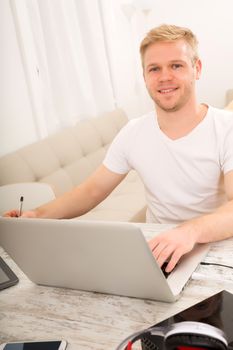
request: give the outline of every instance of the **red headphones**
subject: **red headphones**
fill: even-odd
[[[116,350],[129,350],[133,349],[133,344],[140,340],[140,341],[147,335],[155,336],[159,336],[163,337],[164,348],[167,350],[213,350],[224,350],[228,349],[228,344],[224,332],[218,328],[214,327],[214,326],[199,322],[184,321],[184,322],[175,323],[169,326],[161,327],[152,327],[140,332],[137,332],[128,337],[118,346]],[[147,349],[158,349],[158,347],[153,347],[151,346]]]

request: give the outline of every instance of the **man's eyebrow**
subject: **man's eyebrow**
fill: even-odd
[[[170,63],[185,63],[185,61],[180,59],[175,59],[177,60],[171,60]]]
[[[158,63],[151,63],[145,66],[147,68],[158,66],[161,64]]]
[[[180,59],[174,59],[176,60],[172,60],[165,63],[167,64],[182,63],[183,63],[184,65],[185,61]],[[149,64],[145,67],[148,68],[156,66],[160,66],[162,64],[157,62],[153,62]]]

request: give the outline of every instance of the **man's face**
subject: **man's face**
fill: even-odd
[[[159,108],[167,112],[173,112],[179,110],[191,100],[195,95],[195,80],[199,78],[201,67],[201,63],[198,59],[194,64],[192,61],[192,53],[190,48],[186,42],[182,40],[180,40],[173,42],[158,42],[148,47],[144,55],[144,77],[147,89],[151,97]]]

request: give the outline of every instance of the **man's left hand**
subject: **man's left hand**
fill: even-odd
[[[185,225],[184,226],[180,226],[167,231],[162,233],[155,237],[150,240],[149,243],[150,248],[160,267],[168,260],[168,264],[166,268],[166,272],[171,272],[178,262],[181,257],[185,254],[189,252],[194,248],[196,241],[195,234],[194,230],[189,227]]]

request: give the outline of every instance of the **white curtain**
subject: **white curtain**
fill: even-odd
[[[98,0],[87,1],[83,0],[11,0],[11,6],[18,35],[18,39],[22,56],[34,118],[36,124],[39,137],[44,137],[62,127],[74,124],[77,120],[87,115],[94,115],[114,108],[115,104],[105,45],[102,20]]]
[[[125,8],[122,1],[108,0],[10,0],[11,7],[24,69],[33,116],[38,138],[43,138],[61,128],[75,124],[78,120],[87,116],[91,116],[120,107],[124,109],[130,117],[137,116],[148,109],[148,102],[141,73],[138,49],[140,36],[144,35],[143,14],[139,12],[139,17],[134,16],[134,23]],[[135,7],[130,5],[132,14],[138,14]]]

